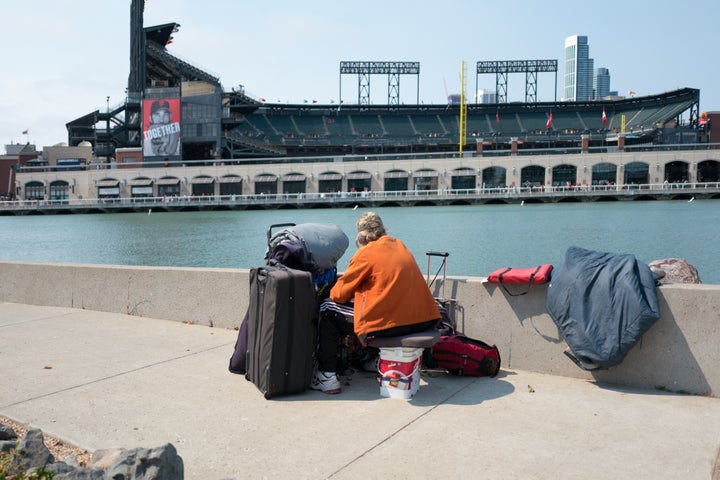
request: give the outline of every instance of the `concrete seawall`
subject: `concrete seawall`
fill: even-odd
[[[603,371],[587,372],[580,369],[562,353],[567,347],[546,309],[546,285],[535,285],[527,295],[512,297],[496,285],[484,283],[480,277],[451,277],[445,286],[438,282],[432,287],[436,295],[458,299],[458,327],[468,335],[497,345],[501,351],[503,366],[542,373],[593,380],[610,384],[718,396],[720,390],[720,285],[666,285],[658,288],[661,318],[632,350],[621,365]],[[178,321],[231,329],[238,326],[247,307],[249,286],[248,270],[195,268],[148,267],[22,262],[0,262],[0,302],[67,307]]]

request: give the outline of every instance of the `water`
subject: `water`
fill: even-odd
[[[720,234],[720,203],[714,200],[688,201],[671,201],[423,207],[376,208],[391,234],[403,240],[413,252],[423,271],[427,268],[426,250],[450,252],[448,275],[485,276],[497,268],[510,266],[527,267],[543,263],[561,264],[566,248],[573,245],[593,250],[633,254],[645,263],[662,258],[684,258],[697,268],[704,284],[720,284],[720,258],[717,245]],[[337,267],[343,271],[354,250],[355,220],[364,209],[322,209],[318,210],[289,210],[106,214],[0,217],[0,259],[7,260],[130,265],[247,268],[263,263],[268,226],[279,223],[329,222],[338,224],[350,238],[351,245]],[[440,264],[433,261],[433,273]]]

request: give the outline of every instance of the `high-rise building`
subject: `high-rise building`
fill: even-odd
[[[496,91],[492,90],[478,89],[476,99],[476,103],[481,104],[497,103],[497,95]]]
[[[595,69],[595,73],[593,79],[594,98],[597,100],[600,100],[610,95],[610,76],[609,69],[604,67],[600,67]]]
[[[565,61],[564,84],[564,90],[563,101],[587,101],[593,99],[593,59],[589,58],[589,48],[587,36],[574,35],[565,39]]]

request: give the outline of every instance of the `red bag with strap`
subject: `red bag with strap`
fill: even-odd
[[[511,267],[498,269],[490,274],[487,278],[488,282],[502,285],[504,290],[511,296],[525,295],[533,284],[542,284],[550,281],[553,266],[549,263],[530,268],[513,268]],[[518,285],[527,285],[528,289],[522,292],[516,293],[511,292],[504,286],[509,284]]]
[[[442,335],[440,339],[431,349],[434,366],[447,369],[450,374],[461,376],[486,376],[495,377],[500,370],[501,360],[498,348],[494,345],[489,345],[483,341],[471,338],[461,334]]]

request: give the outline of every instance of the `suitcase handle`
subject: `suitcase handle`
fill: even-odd
[[[445,295],[445,284],[447,269],[447,264],[449,252],[427,251],[426,252],[428,259],[427,277],[426,282],[431,289],[441,270],[443,271],[443,298]],[[437,256],[442,257],[442,261],[440,267],[431,282],[430,276],[431,260],[432,256]]]
[[[281,224],[276,224],[270,225],[270,226],[267,230],[267,234],[268,246],[272,237],[272,230],[276,228],[287,227],[291,227],[297,225],[294,223],[279,223]]]

